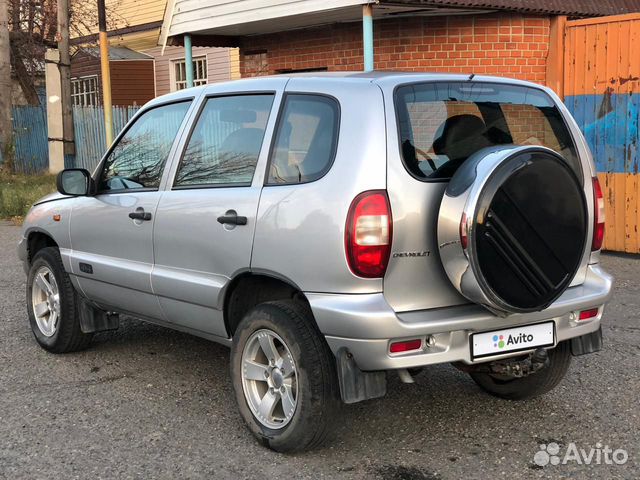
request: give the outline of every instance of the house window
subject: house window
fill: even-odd
[[[71,80],[71,88],[72,104],[75,106],[93,106],[98,105],[98,76],[88,76],[90,77],[76,78]]]
[[[184,59],[180,60],[174,61],[173,66],[173,91],[187,88],[186,73],[186,63]],[[206,57],[202,57],[193,59],[194,86],[206,85],[207,81],[207,62]]]

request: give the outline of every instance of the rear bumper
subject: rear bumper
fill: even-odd
[[[480,305],[467,305],[427,310],[397,313],[386,302],[382,293],[357,295],[347,295],[308,293],[307,297],[318,325],[334,354],[341,348],[346,348],[354,357],[359,368],[366,371],[407,368],[440,363],[458,362],[473,363],[469,345],[469,336],[473,333],[553,320],[556,326],[556,343],[596,331],[600,326],[604,303],[609,300],[612,292],[612,277],[598,265],[589,265],[584,283],[566,290],[560,298],[544,311],[527,314],[516,314],[503,318],[494,315]],[[389,355],[389,343],[398,339],[424,337],[428,335],[434,336],[435,344],[416,352]],[[580,322],[575,320],[577,311],[599,307],[599,314],[591,320]],[[483,358],[484,361],[523,354],[519,352]]]

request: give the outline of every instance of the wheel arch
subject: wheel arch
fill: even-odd
[[[51,247],[59,248],[58,244],[49,233],[38,229],[34,229],[27,233],[26,237],[27,239],[27,255],[28,263],[30,264],[37,253],[44,248]]]
[[[231,280],[224,295],[223,311],[226,331],[231,339],[234,335],[236,330],[243,317],[254,307],[261,303],[278,300],[293,300],[302,304],[309,309],[309,314],[312,315],[307,298],[297,285],[291,281],[271,272],[243,272]]]

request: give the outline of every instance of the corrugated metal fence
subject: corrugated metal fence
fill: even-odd
[[[107,148],[105,136],[103,107],[82,107],[78,106],[74,108],[74,126],[76,146],[76,155],[74,166],[80,168],[84,168],[90,171],[97,165]],[[113,106],[114,136],[118,134],[124,127],[128,121],[137,111],[141,107],[121,107]]]
[[[14,167],[17,172],[29,174],[44,172],[48,169],[48,140],[46,106],[15,106],[12,111],[13,118],[15,149]],[[76,142],[76,156],[72,166],[92,170],[97,164],[106,150],[106,143],[104,131],[104,113],[102,107],[81,107],[74,107],[74,127]],[[140,107],[113,107],[114,127],[114,132],[116,136]]]
[[[15,170],[21,173],[31,174],[40,172],[48,168],[48,149],[46,109],[42,106],[19,106],[13,108],[12,114],[13,119],[15,150],[15,157],[14,166]]]
[[[635,253],[640,253],[640,178],[638,172],[640,156],[638,147],[640,100],[640,13],[621,16],[605,17],[567,22],[566,32],[564,88],[565,92],[565,102],[583,131],[593,153],[598,173],[605,197],[606,219],[605,249]]]

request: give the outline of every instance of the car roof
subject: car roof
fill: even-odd
[[[151,106],[158,103],[163,103],[197,97],[205,90],[211,90],[218,86],[238,85],[240,91],[244,85],[258,86],[270,79],[278,79],[284,82],[293,79],[305,79],[330,82],[336,84],[352,83],[367,84],[376,84],[382,87],[394,86],[407,83],[428,82],[459,81],[500,83],[536,88],[548,91],[546,87],[535,83],[511,78],[471,74],[460,74],[429,72],[374,71],[368,72],[356,71],[328,72],[317,72],[289,73],[282,74],[244,78],[189,88],[158,97],[147,104]]]

